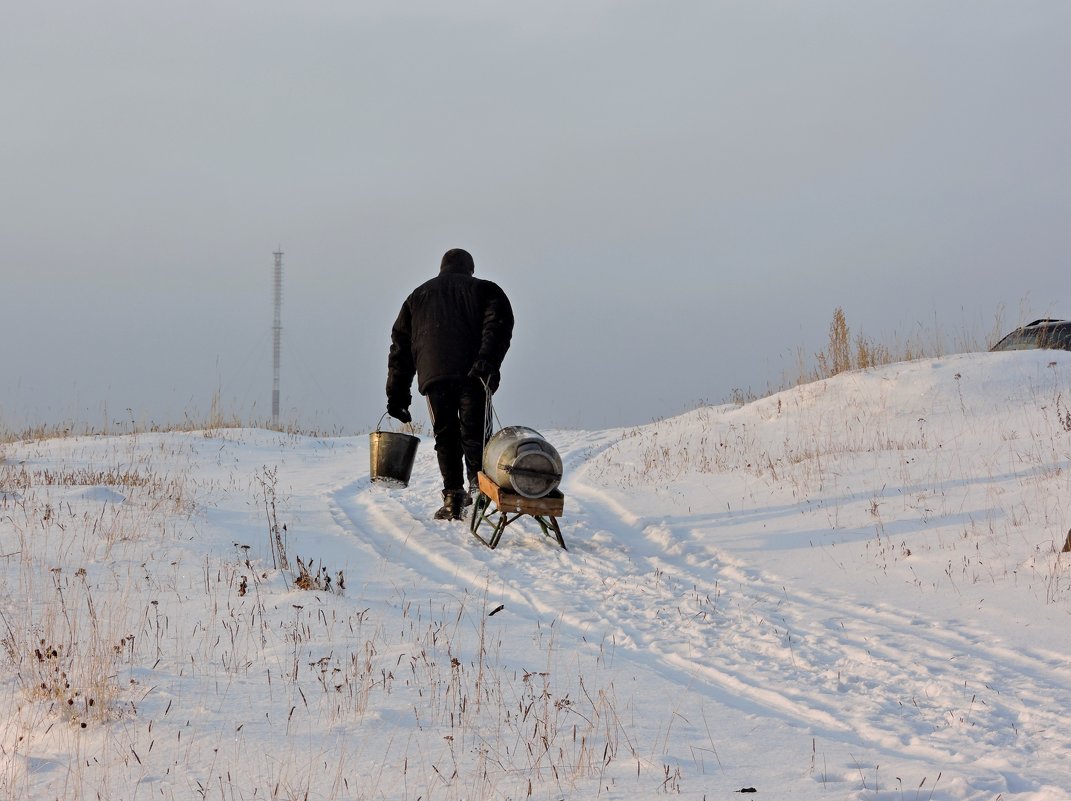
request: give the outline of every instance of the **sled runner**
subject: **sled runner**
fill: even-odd
[[[491,549],[496,548],[506,527],[518,519],[526,515],[533,517],[539,524],[544,535],[548,537],[553,536],[562,549],[567,550],[557,519],[564,509],[564,496],[558,489],[541,498],[528,498],[502,488],[481,471],[478,475],[479,491],[473,503],[470,527],[474,536]],[[490,538],[486,540],[477,530],[485,521],[492,527]]]

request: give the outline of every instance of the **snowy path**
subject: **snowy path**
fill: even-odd
[[[1032,779],[1000,766],[1030,763],[1031,753],[1060,746],[1062,716],[1071,706],[1066,654],[1006,646],[980,625],[928,615],[923,608],[844,594],[840,589],[796,585],[720,547],[711,532],[689,522],[669,524],[642,519],[616,495],[588,476],[590,460],[616,440],[603,433],[556,437],[566,465],[566,510],[561,522],[570,552],[562,553],[528,520],[510,526],[498,550],[491,552],[468,535],[468,523],[428,522],[430,487],[387,492],[357,480],[330,493],[331,512],[340,525],[415,580],[454,592],[486,587],[493,605],[504,604],[508,616],[555,622],[559,633],[586,642],[612,642],[619,660],[628,660],[723,709],[734,709],[745,717],[799,730],[801,739],[832,742],[870,756],[878,764],[908,764],[956,766],[975,760],[979,739],[994,749],[993,774],[973,790],[999,794],[1029,789]],[[839,778],[823,771],[820,781],[835,784]],[[716,497],[707,501],[713,510],[722,505]],[[703,520],[693,512],[684,521]]]
[[[725,797],[751,785],[770,797],[867,801],[1067,801],[1071,796],[1071,746],[1064,719],[1071,706],[1071,560],[1059,552],[1071,517],[1071,356],[1015,354],[920,362],[853,374],[741,407],[716,407],[631,430],[546,432],[565,460],[564,552],[528,518],[512,522],[494,552],[472,537],[467,521],[433,521],[440,483],[430,441],[421,446],[409,489],[386,489],[369,482],[367,438],[312,439],[254,430],[62,439],[6,447],[0,500],[0,602],[7,659],[0,705],[0,788],[18,797],[281,797],[394,799],[400,775],[408,798],[601,798],[626,801],[672,792],[695,801]],[[276,570],[266,503],[271,498],[287,531],[286,549],[339,581],[300,589],[295,570]],[[108,701],[96,716],[59,682],[73,670]],[[64,646],[64,672],[35,651],[49,642]]]

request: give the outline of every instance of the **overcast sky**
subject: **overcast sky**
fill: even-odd
[[[485,2],[183,2],[6,2],[0,32],[0,354],[0,428],[59,422],[170,422],[207,415],[215,393],[227,412],[263,419],[271,414],[272,251],[284,250],[282,402],[285,420],[329,430],[369,431],[382,413],[389,329],[406,294],[435,273],[444,250],[463,246],[474,255],[478,275],[498,281],[513,301],[517,324],[496,407],[506,425],[604,427],[645,423],[748,388],[761,393],[796,371],[797,357],[823,348],[834,308],[842,306],[852,330],[886,342],[936,327],[952,349],[965,330],[978,337],[1036,316],[1071,316],[1067,277],[1071,238],[1071,2],[919,2],[708,0]]]

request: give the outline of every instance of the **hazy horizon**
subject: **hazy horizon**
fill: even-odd
[[[455,5],[324,2],[311,6],[197,2],[176,7],[109,1],[11,6],[0,34],[2,145],[0,332],[6,345],[0,392],[0,429],[45,423],[163,424],[207,416],[215,396],[224,414],[265,421],[271,412],[272,251],[284,250],[282,419],[302,427],[355,432],[372,429],[382,412],[389,328],[406,294],[435,273],[444,250],[463,246],[475,255],[477,274],[500,283],[512,300],[518,321],[496,405],[503,422],[545,427],[608,427],[638,424],[727,398],[735,388],[764,392],[824,345],[833,309],[843,307],[852,330],[885,342],[937,331],[950,341],[1043,316],[1071,317],[1064,263],[1071,248],[1070,112],[1064,102],[1071,6],[1058,2],[810,2],[619,2]]]

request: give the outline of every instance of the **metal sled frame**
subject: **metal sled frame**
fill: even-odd
[[[544,535],[548,537],[552,535],[563,550],[567,550],[557,519],[564,509],[564,495],[556,490],[544,497],[536,499],[527,498],[500,487],[481,471],[478,475],[479,492],[473,504],[470,528],[473,535],[489,548],[494,549],[498,546],[505,528],[518,519],[526,515],[533,517],[539,524]],[[486,539],[478,533],[479,526],[485,521],[493,527],[490,538]]]

